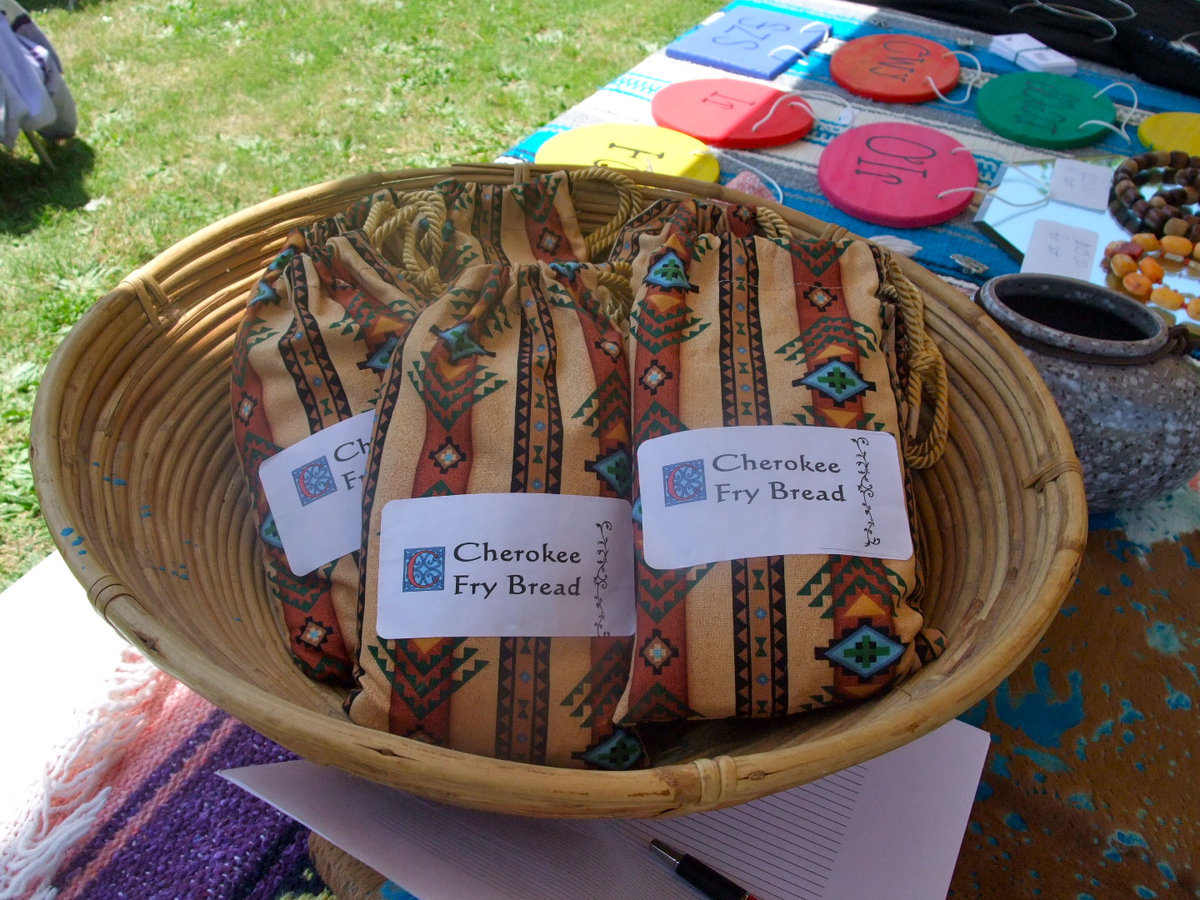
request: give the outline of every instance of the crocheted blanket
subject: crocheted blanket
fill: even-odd
[[[293,754],[250,729],[130,652],[114,675],[112,696],[48,775],[43,801],[31,810],[18,834],[0,849],[0,896],[9,900],[118,900],[189,900],[200,897],[241,900],[333,900],[308,858],[309,830],[219,776],[222,769],[294,759]]]

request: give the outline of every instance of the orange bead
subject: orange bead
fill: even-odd
[[[1148,277],[1138,271],[1134,271],[1124,276],[1122,283],[1123,288],[1131,295],[1137,299],[1145,301],[1150,295],[1154,286]]]
[[[1200,297],[1194,297],[1189,300],[1186,305],[1187,314],[1192,319],[1200,321]]]
[[[1148,252],[1155,252],[1161,249],[1160,242],[1158,236],[1150,232],[1136,233],[1132,236],[1131,240],[1139,244]]]
[[[1183,294],[1176,290],[1165,286],[1158,286],[1151,292],[1149,300],[1153,303],[1164,308],[1172,311],[1182,309],[1185,303],[1185,298]]]
[[[1152,257],[1145,257],[1138,262],[1138,267],[1141,272],[1154,283],[1162,282],[1164,275],[1163,267],[1158,260]]]
[[[1111,271],[1117,276],[1122,277],[1138,270],[1138,264],[1130,255],[1123,253],[1117,253],[1111,257],[1109,263]]]
[[[1193,243],[1185,237],[1180,236],[1166,235],[1160,241],[1163,253],[1167,255],[1178,258],[1184,258],[1190,255],[1193,250]]]

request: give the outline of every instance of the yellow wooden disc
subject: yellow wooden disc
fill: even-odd
[[[1167,112],[1154,115],[1146,119],[1138,128],[1138,138],[1149,148],[1155,150],[1181,150],[1193,155],[1200,155],[1200,114],[1184,112]]]
[[[535,153],[536,164],[591,166],[596,165],[718,182],[720,165],[704,143],[686,134],[658,126],[640,125],[602,124],[575,128],[551,137]]]

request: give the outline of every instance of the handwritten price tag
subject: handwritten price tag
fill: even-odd
[[[1108,168],[1071,159],[1060,159],[1055,162],[1050,181],[1050,192],[1053,199],[1085,208],[1100,211],[1107,207],[1112,174]]]
[[[1100,234],[1089,229],[1075,227],[1051,220],[1039,219],[1035,223],[1029,245],[1022,264],[1021,272],[1061,275],[1089,281],[1094,271]]]

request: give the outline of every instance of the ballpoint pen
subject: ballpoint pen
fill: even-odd
[[[710,900],[757,900],[748,891],[695,858],[672,848],[656,839],[650,842],[650,847],[673,865],[676,873],[695,887]]]

